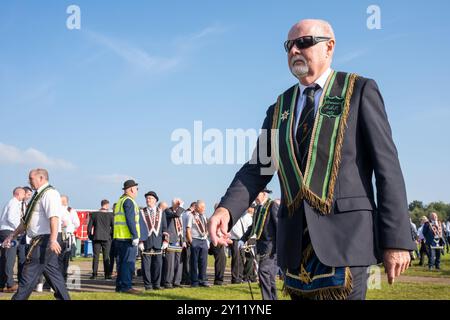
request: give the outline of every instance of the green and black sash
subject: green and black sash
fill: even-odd
[[[265,205],[260,205],[256,211],[254,217],[255,215],[254,223],[252,227],[252,231],[250,237],[250,238],[254,235],[256,235],[256,239],[259,240],[262,234],[267,217],[270,211],[271,206],[273,202],[270,198],[263,204]]]
[[[51,185],[49,185],[39,192],[35,192],[35,193],[31,199],[25,213],[22,218],[22,222],[25,226],[25,230],[27,229],[30,222],[31,220],[33,210],[34,212],[35,207],[47,190],[54,189]]]
[[[291,215],[300,205],[302,200],[306,200],[310,205],[324,215],[331,212],[334,189],[340,165],[342,147],[354,84],[358,76],[354,74],[332,71],[325,84],[319,105],[311,138],[305,172],[301,172],[298,155],[296,152],[294,122],[295,124],[295,110],[300,87],[296,84],[278,97],[273,116],[272,133],[272,152],[289,212]]]

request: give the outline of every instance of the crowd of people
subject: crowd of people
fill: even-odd
[[[231,283],[257,282],[258,269],[269,271],[270,278],[260,276],[264,293],[276,296],[275,275],[278,271],[274,257],[276,223],[265,236],[264,250],[268,249],[273,261],[267,266],[255,258],[260,250],[257,244],[263,230],[257,227],[253,217],[254,213],[268,198],[269,190],[262,191],[261,196],[234,225],[230,231],[231,239],[228,246],[212,244],[208,233],[205,202],[201,200],[193,201],[186,209],[182,200],[178,198],[173,199],[170,206],[159,198],[156,192],[150,191],[144,194],[146,207],[139,207],[136,202],[138,195],[138,184],[130,179],[123,184],[123,195],[110,207],[110,201],[103,199],[99,210],[91,212],[87,221],[87,234],[93,249],[92,272],[90,279],[99,279],[98,267],[101,253],[103,260],[103,276],[106,281],[116,278],[116,292],[139,293],[131,286],[135,277],[141,276],[146,290],[156,290],[183,287],[210,287],[207,276],[208,255],[214,256],[214,285],[223,285],[227,258],[231,256]],[[0,223],[1,262],[0,267],[0,292],[15,293],[13,298],[26,300],[33,291],[41,292],[45,289],[52,290],[57,298],[68,299],[67,284],[69,263],[75,255],[76,245],[75,231],[81,227],[77,211],[69,206],[69,196],[60,194],[48,182],[48,172],[44,168],[30,171],[30,187],[15,187],[12,193],[12,197],[1,212]],[[17,261],[17,285],[15,281],[14,267]],[[278,203],[273,215],[276,216]],[[135,265],[140,258],[140,266]],[[114,264],[117,270],[114,274]],[[52,247],[55,242],[58,246]]]
[[[425,266],[425,258],[426,256],[428,261],[427,266],[430,271],[434,269],[440,270],[441,258],[442,255],[450,253],[450,218],[446,221],[440,221],[436,212],[430,212],[428,219],[425,215],[420,218],[420,225],[418,228],[411,220],[411,231],[413,239],[415,240],[418,247],[414,252],[411,252],[411,260],[419,259],[418,266]]]

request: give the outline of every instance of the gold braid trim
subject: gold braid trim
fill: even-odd
[[[292,203],[288,205],[289,216],[292,216],[295,211],[300,207],[303,200],[305,199],[309,205],[324,215],[330,214],[332,206],[334,193],[334,189],[338,174],[341,161],[342,147],[343,146],[345,130],[347,126],[347,121],[350,109],[351,96],[353,95],[354,85],[358,77],[359,76],[351,73],[345,99],[344,109],[342,114],[335,147],[335,153],[332,168],[328,189],[328,197],[324,200],[318,196],[313,192],[303,183],[298,193],[295,197]]]
[[[318,289],[314,291],[310,291],[306,292],[301,290],[289,287],[286,286],[285,281],[283,284],[282,292],[284,296],[291,295],[295,295],[311,300],[345,300],[349,296],[353,289],[352,278],[351,272],[349,267],[346,267],[345,274],[345,283],[344,287],[331,287]]]

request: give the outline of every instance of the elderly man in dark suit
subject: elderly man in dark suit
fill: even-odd
[[[213,243],[227,243],[228,230],[240,217],[277,171],[282,189],[281,205],[278,218],[277,243],[278,262],[284,273],[285,289],[293,299],[365,299],[367,287],[367,266],[384,262],[390,283],[409,267],[409,251],[415,249],[410,234],[407,201],[404,181],[381,94],[374,80],[332,70],[331,65],[336,40],[331,25],[323,20],[304,20],[292,26],[285,44],[290,71],[300,81],[279,96],[277,102],[268,109],[256,150],[250,162],[246,163],[236,175],[210,221],[209,227]],[[376,205],[372,181],[373,174],[376,179]]]
[[[238,244],[240,249],[248,240],[254,236],[256,237],[256,255],[258,266],[258,276],[263,300],[277,300],[276,277],[277,268],[276,249],[276,238],[278,215],[279,205],[274,201],[269,198],[270,190],[266,189],[259,193],[255,201],[257,205],[252,225],[245,233]]]

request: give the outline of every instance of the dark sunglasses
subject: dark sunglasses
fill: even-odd
[[[320,42],[327,41],[331,39],[330,37],[316,36],[305,36],[290,40],[285,41],[284,46],[286,52],[290,52],[290,51],[294,45],[299,49],[305,49],[313,46]]]

